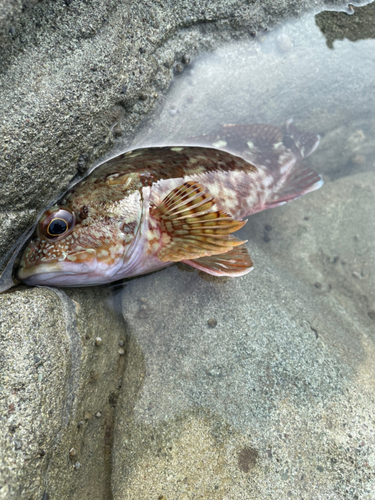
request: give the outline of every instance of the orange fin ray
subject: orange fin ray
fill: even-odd
[[[158,258],[165,263],[169,261],[176,262],[185,259],[191,259],[228,252],[232,248],[245,243],[229,235],[242,227],[247,221],[236,220],[221,210],[211,210],[216,203],[214,199],[201,184],[189,181],[169,193],[159,206],[150,211],[152,217],[157,218],[161,231],[167,235],[165,243],[158,254]]]
[[[220,255],[215,255],[207,256],[192,260],[184,260],[183,262],[208,274],[216,276],[241,276],[246,274],[252,270],[253,264],[246,246],[242,245],[232,249],[228,252]]]

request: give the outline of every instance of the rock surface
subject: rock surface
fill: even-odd
[[[231,280],[202,280],[196,272],[183,272],[176,267],[130,282],[122,293],[123,311],[132,339],[129,346],[129,361],[116,418],[112,488],[114,499],[157,498],[264,499],[287,498],[318,498],[373,499],[375,494],[374,414],[375,296],[374,292],[375,252],[373,209],[375,192],[375,173],[364,173],[327,183],[321,190],[286,206],[252,216],[244,231],[256,267],[249,275]]]
[[[1,355],[0,386],[1,423],[0,434],[0,500],[27,498],[40,500],[47,498],[54,499],[87,498],[100,500],[110,497],[111,453],[115,410],[124,367],[124,349],[118,344],[125,345],[126,334],[123,321],[106,306],[109,292],[101,289],[89,289],[83,294],[78,290],[66,292],[43,288],[32,288],[0,296],[1,326],[0,349]]]

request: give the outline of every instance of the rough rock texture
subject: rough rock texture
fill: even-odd
[[[34,288],[0,296],[1,325],[0,416],[0,498],[5,500],[25,498],[32,499],[67,499],[74,498],[103,500],[110,497],[111,451],[115,409],[124,366],[124,351],[125,333],[124,322],[105,305],[109,293],[102,289],[90,289],[81,294],[79,290],[66,292]],[[96,337],[101,337],[101,342],[96,342]]]
[[[242,233],[250,239],[249,247],[256,267],[248,276],[231,280],[202,280],[196,272],[182,272],[176,267],[129,283],[122,295],[124,313],[132,338],[129,348],[129,362],[117,411],[112,486],[114,499],[173,498],[247,499],[304,498],[373,499],[375,494],[375,457],[374,414],[375,296],[373,284],[375,277],[375,230],[373,213],[375,190],[375,173],[364,173],[330,182],[319,191],[284,207],[252,216]]]
[[[375,30],[373,22],[375,9],[375,5],[373,2],[368,5],[355,9],[353,6],[349,6],[349,11],[351,10],[354,15],[355,13],[354,19],[341,12],[322,12],[316,16],[316,22],[322,32],[326,36],[327,42],[327,46],[332,49],[335,40],[339,40],[348,39],[352,41],[356,41],[371,38],[375,38]]]

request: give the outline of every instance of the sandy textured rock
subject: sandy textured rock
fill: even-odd
[[[251,275],[223,282],[202,280],[197,273],[182,272],[176,267],[129,283],[122,295],[124,315],[131,333],[128,369],[125,376],[116,422],[112,487],[114,499],[162,498],[269,499],[294,497],[327,499],[331,498],[372,499],[375,493],[374,417],[375,411],[373,358],[375,354],[374,317],[375,227],[371,215],[374,206],[375,178],[373,172],[332,181],[319,191],[284,207],[255,215],[244,229],[255,265]]]
[[[88,498],[101,500],[110,496],[111,451],[114,415],[124,364],[124,349],[118,344],[125,345],[125,330],[123,322],[106,307],[107,292],[99,289],[69,292],[69,296],[64,292],[44,289],[28,289],[0,296],[1,324],[1,352],[0,389],[1,418],[0,441],[0,498],[6,500],[23,498],[42,499]],[[95,342],[97,336],[101,341]]]

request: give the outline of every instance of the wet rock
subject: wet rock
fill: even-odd
[[[322,12],[316,16],[316,22],[326,39],[328,48],[333,49],[335,40],[342,40],[346,38],[352,41],[356,41],[371,38],[375,38],[375,34],[373,26],[373,17],[375,13],[375,5],[371,1],[369,5],[359,6],[353,6],[349,4],[348,8],[346,12]]]
[[[45,493],[51,498],[82,498],[89,493],[90,498],[101,500],[106,497],[109,486],[112,430],[114,423],[114,410],[109,401],[110,394],[117,394],[118,379],[122,373],[124,362],[118,362],[117,347],[119,340],[124,337],[124,324],[105,304],[106,292],[98,289],[78,290],[63,292],[45,288],[30,288],[0,296],[1,325],[0,344],[0,450],[0,498],[6,500],[22,498],[42,498]],[[87,331],[100,332],[103,342],[99,350],[86,336]],[[89,408],[93,413],[99,406],[103,417],[98,422],[89,418]],[[94,366],[97,373],[96,381],[90,382],[90,373]],[[73,474],[82,466],[86,472],[78,477]]]
[[[374,311],[375,223],[372,216],[375,193],[375,175],[369,172],[328,182],[318,191],[282,207],[252,216],[243,231],[256,267],[249,275],[221,284],[199,280],[196,273],[182,273],[175,267],[128,283],[122,294],[123,312],[131,335],[128,354],[129,361],[118,402],[113,454],[112,490],[114,499],[149,498],[188,498],[198,491],[206,498],[285,498],[304,495],[304,491],[317,498],[325,498],[327,490],[337,497],[346,497],[346,485],[349,481],[353,498],[365,498],[373,480],[372,468],[365,465],[374,463],[373,439],[375,335],[370,313]],[[150,318],[138,318],[139,299],[144,297],[154,312]],[[271,225],[274,237],[268,244],[263,241],[264,226]],[[363,279],[355,280],[351,275],[353,269],[363,269]],[[217,318],[217,328],[206,328],[209,316]]]

